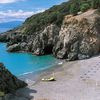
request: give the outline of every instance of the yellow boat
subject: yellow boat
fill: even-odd
[[[42,81],[55,81],[55,78],[53,77],[49,77],[51,78],[42,78]]]
[[[54,71],[52,75],[50,78],[43,78],[40,80],[45,81],[56,81],[55,78]]]

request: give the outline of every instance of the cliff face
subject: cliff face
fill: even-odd
[[[58,58],[72,60],[83,59],[88,58],[95,55],[99,54],[100,50],[100,12],[99,12],[96,10],[90,10],[82,14],[75,16],[69,15],[65,16],[64,21],[63,19],[63,23],[60,28],[58,26],[54,24],[50,24],[40,31],[34,32],[31,34],[23,34],[23,31],[25,27],[21,29],[21,28],[14,30],[12,30],[3,34],[0,35],[0,41],[3,42],[7,42],[8,50],[8,51],[12,52],[21,51],[32,52],[33,54],[40,55],[47,54],[51,53]]]
[[[55,46],[54,49],[53,53],[59,58],[68,58],[70,60],[82,59],[91,57],[91,56],[99,54],[100,50],[100,14],[95,10],[90,10],[80,15],[74,16],[70,16],[72,15],[65,16],[65,20],[64,18],[63,24],[59,33],[59,40]]]
[[[19,51],[32,52],[33,54],[40,55],[52,53],[52,50],[55,43],[55,41],[59,34],[60,28],[57,26],[53,24],[50,25],[46,27],[45,28],[44,30],[36,32],[32,34],[26,35],[27,34],[22,34],[22,29],[21,32],[18,28],[18,30],[12,30],[3,34],[0,35],[0,41],[3,42],[7,42],[8,51],[13,52]]]
[[[15,90],[16,90],[23,87],[27,86],[27,84],[22,81],[18,79],[8,71],[2,63],[0,63],[0,93],[2,92],[6,94],[7,93],[13,93],[14,91]],[[0,96],[1,96],[2,95],[0,95]],[[0,100],[1,100],[1,99],[0,98]]]

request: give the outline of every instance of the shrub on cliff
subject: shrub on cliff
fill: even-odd
[[[79,8],[76,4],[72,4],[70,8],[70,13],[74,15],[76,15],[79,10]]]
[[[87,3],[85,3],[81,5],[80,9],[83,13],[84,12],[90,8],[90,5]]]

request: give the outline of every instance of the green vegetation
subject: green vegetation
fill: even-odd
[[[80,8],[79,5],[80,7],[80,2],[79,1],[81,0],[69,0],[71,1],[70,6],[69,10],[70,8],[70,14],[76,15],[79,10],[80,12]]]
[[[70,14],[76,15],[77,13],[77,12],[81,11],[83,12],[91,8],[96,8],[94,9],[99,8],[100,8],[100,0],[70,0],[67,2],[65,2],[60,5],[56,5],[54,6],[42,13],[36,14],[27,19],[21,28],[22,28],[23,31],[24,29],[23,33],[31,34],[37,31],[39,31],[45,28],[45,26],[52,24],[50,23],[55,24],[60,27],[62,23],[62,21],[65,15]]]
[[[70,8],[70,13],[76,15],[79,10],[78,6],[75,5],[77,4],[72,4]]]
[[[83,13],[84,12],[90,8],[90,5],[87,3],[85,3],[81,5],[80,9]]]
[[[5,93],[0,91],[0,97],[4,96],[5,94]]]
[[[61,25],[63,18],[65,15],[69,14],[69,7],[70,9],[69,5],[70,7],[69,3],[63,3],[63,4],[55,6],[54,6],[51,8],[42,13],[37,14],[32,16],[25,21],[24,25],[26,28],[24,32],[25,33],[32,33],[38,31],[42,29],[44,29],[44,27],[52,23],[53,23],[59,26]]]

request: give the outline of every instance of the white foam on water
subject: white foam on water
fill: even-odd
[[[22,74],[21,74],[18,76],[30,74],[34,72],[27,72]]]
[[[64,62],[59,62],[58,65],[62,65],[63,63]]]

